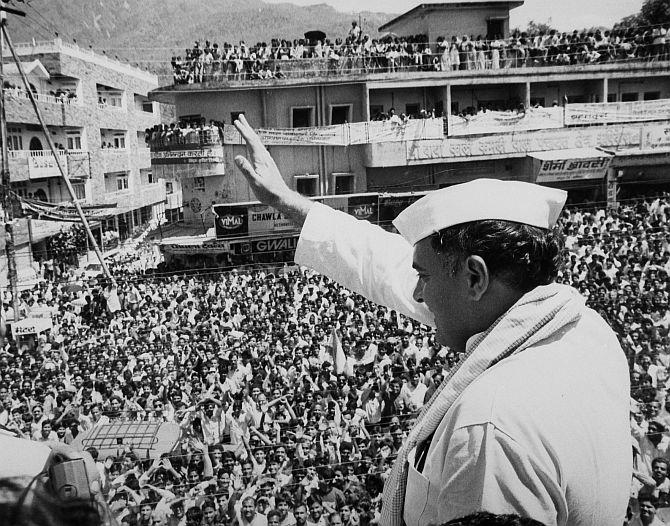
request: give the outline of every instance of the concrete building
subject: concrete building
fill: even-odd
[[[479,35],[487,39],[505,38],[509,36],[509,14],[510,10],[523,4],[523,0],[458,0],[454,1],[424,3],[419,5],[379,27],[380,33],[393,33],[397,35],[416,35],[420,34],[428,36],[428,42],[435,43],[439,37],[446,37],[467,35],[475,38]]]
[[[153,176],[149,150],[145,142],[144,131],[161,121],[159,105],[148,98],[148,92],[159,85],[156,75],[55,38],[51,41],[16,44],[16,48],[25,69],[52,138],[59,149],[58,157],[66,169],[81,202],[90,205],[107,204],[116,206],[109,209],[109,218],[104,225],[104,229],[118,232],[123,239],[136,228],[152,219],[160,220],[171,213],[166,210],[166,181]],[[16,66],[5,47],[5,93],[9,149],[9,165],[13,189],[22,197],[53,203],[69,201],[70,197],[25,91]],[[173,198],[170,205],[178,209],[182,204]]]
[[[233,121],[242,112],[253,126],[267,130],[261,133],[289,186],[306,195],[329,195],[372,192],[421,192],[484,177],[530,181],[569,189],[571,203],[594,202],[615,206],[615,200],[636,193],[670,189],[670,63],[662,60],[627,60],[573,65],[537,65],[530,63],[499,69],[426,71],[416,68],[393,72],[348,72],[316,65],[313,74],[304,74],[305,64],[295,67],[301,78],[253,80],[208,80],[201,83],[162,87],[150,93],[150,99],[175,105],[177,118]],[[232,128],[226,125],[222,143],[201,145],[203,158],[213,159],[210,148],[217,147],[217,163],[170,162],[168,157],[184,159],[177,145],[170,154],[154,150],[152,154],[173,177],[183,176],[185,222],[202,226],[202,232],[214,225],[213,204],[251,201],[254,197],[233,163],[234,156],[245,153]],[[462,17],[498,17],[501,6],[508,10],[521,2],[460,2]],[[410,120],[401,126],[371,120],[377,113],[388,113],[392,107],[397,114],[419,115],[423,109],[445,118]],[[402,16],[411,18],[427,9],[425,3]],[[441,6],[435,16],[446,17],[447,7]],[[514,111],[485,111],[510,108]],[[290,71],[290,62],[281,70]]]

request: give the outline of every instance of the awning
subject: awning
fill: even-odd
[[[228,241],[217,239],[210,228],[209,235],[190,236],[172,237],[163,239],[159,242],[160,250],[165,253],[190,255],[199,254],[216,254],[224,252],[230,252],[232,244]]]
[[[578,148],[574,149],[557,150],[531,153],[529,157],[533,160],[537,183],[603,178],[611,163],[614,155],[608,152],[595,148]]]

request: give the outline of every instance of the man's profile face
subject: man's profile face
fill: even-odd
[[[425,238],[418,242],[414,247],[413,267],[419,275],[418,281],[413,294],[415,301],[425,304],[435,319],[436,333],[436,340],[443,345],[458,349],[463,348],[470,334],[463,332],[467,315],[465,311],[465,292],[462,285],[464,281],[462,269],[453,275],[450,261],[443,255],[437,253],[432,247],[430,238]]]

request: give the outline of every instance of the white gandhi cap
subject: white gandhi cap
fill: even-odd
[[[393,223],[403,237],[412,245],[423,239],[448,227],[469,222],[483,220],[504,220],[549,229],[555,225],[567,198],[566,191],[519,181],[506,181],[483,178],[431,192],[411,205],[398,215]]]

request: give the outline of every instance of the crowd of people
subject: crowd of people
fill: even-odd
[[[55,327],[28,345],[11,338],[0,352],[0,424],[5,430],[36,441],[67,442],[97,426],[120,421],[172,422],[179,425],[183,436],[175,450],[151,461],[128,447],[104,459],[93,449],[111,511],[121,524],[281,526],[355,526],[375,523],[379,518],[381,491],[394,459],[417,414],[461,356],[435,343],[433,330],[352,293],[322,275],[294,267],[243,269],[202,269],[189,273],[165,274],[140,263],[146,259],[156,263],[150,243],[145,241],[134,253],[126,253],[111,265],[116,284],[100,278],[76,286],[50,272],[32,289],[20,293],[20,313],[50,313]],[[575,286],[616,331],[631,364],[631,425],[635,471],[631,489],[631,512],[656,513],[656,507],[670,506],[670,443],[669,346],[670,197],[630,201],[611,211],[594,208],[567,208],[560,222],[567,245],[559,281]],[[3,297],[4,318],[10,318],[11,302],[6,290]]]
[[[185,144],[221,144],[222,142],[224,121],[220,121],[210,120],[208,125],[206,118],[202,118],[198,121],[183,121],[167,124],[158,124],[150,128],[145,129],[145,141],[148,146],[167,146]]]
[[[243,41],[236,45],[225,42],[222,46],[210,41],[196,41],[193,47],[185,50],[184,56],[173,56],[171,61],[175,85],[225,80],[249,80],[356,73],[477,70],[604,63],[616,61],[667,60],[670,56],[670,36],[666,26],[604,30],[562,32],[552,29],[524,32],[516,30],[507,38],[497,35],[467,35],[436,38],[436,42],[429,42],[426,35],[396,36],[391,34],[378,38],[372,38],[362,32],[354,21],[346,38],[300,39],[272,39],[270,43],[260,42],[250,46]],[[293,61],[292,67],[285,67],[286,61]],[[303,66],[296,67],[296,61],[303,61]]]

